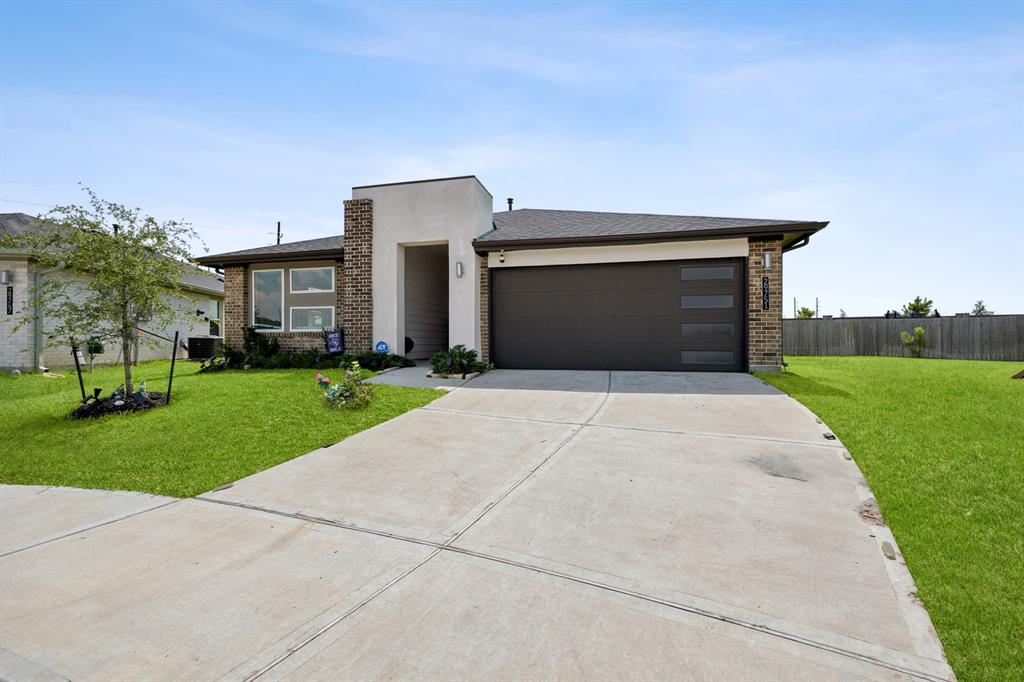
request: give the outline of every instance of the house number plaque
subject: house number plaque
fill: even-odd
[[[762,303],[762,310],[770,310],[769,300],[770,294],[769,277],[763,276],[761,281]]]
[[[14,290],[13,286],[6,286],[6,315],[13,315],[14,311]]]

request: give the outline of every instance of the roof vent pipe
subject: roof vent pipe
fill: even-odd
[[[508,209],[510,211],[512,211],[513,202],[513,198],[509,197],[508,199],[507,197]]]

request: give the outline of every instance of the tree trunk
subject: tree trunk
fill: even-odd
[[[130,331],[122,330],[122,356],[124,371],[125,383],[124,381],[126,398],[131,396],[133,392],[131,354],[130,356],[132,339]]]

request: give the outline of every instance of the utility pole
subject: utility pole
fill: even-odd
[[[280,245],[281,241],[282,234],[281,233],[281,222],[277,220],[277,230],[276,241],[277,245]]]
[[[793,299],[793,317],[796,318],[797,316],[797,300],[795,296]]]
[[[818,297],[816,297],[815,302],[815,318],[819,318],[819,301]]]

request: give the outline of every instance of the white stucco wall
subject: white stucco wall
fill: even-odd
[[[474,178],[464,178],[352,189],[352,199],[373,199],[373,341],[385,340],[396,353],[404,351],[405,323],[405,262],[404,247],[448,243],[448,277],[449,341],[450,345],[463,344],[472,349],[480,349],[479,304],[479,265],[471,240],[491,229],[493,200],[489,192]],[[456,277],[456,265],[460,261],[464,269],[463,277]]]
[[[499,252],[488,253],[488,268],[496,268],[586,264],[594,263],[632,262],[739,257],[747,257],[749,249],[747,238],[669,242],[663,243],[518,250],[504,252],[504,263]]]
[[[7,285],[0,285],[0,369],[28,369],[32,366],[33,323],[22,324],[19,329],[15,330],[30,302],[29,270],[27,260],[23,258],[14,258],[10,259],[0,258],[0,270],[11,271],[12,281]],[[6,299],[8,286],[12,287],[14,298],[13,314],[7,315]]]

